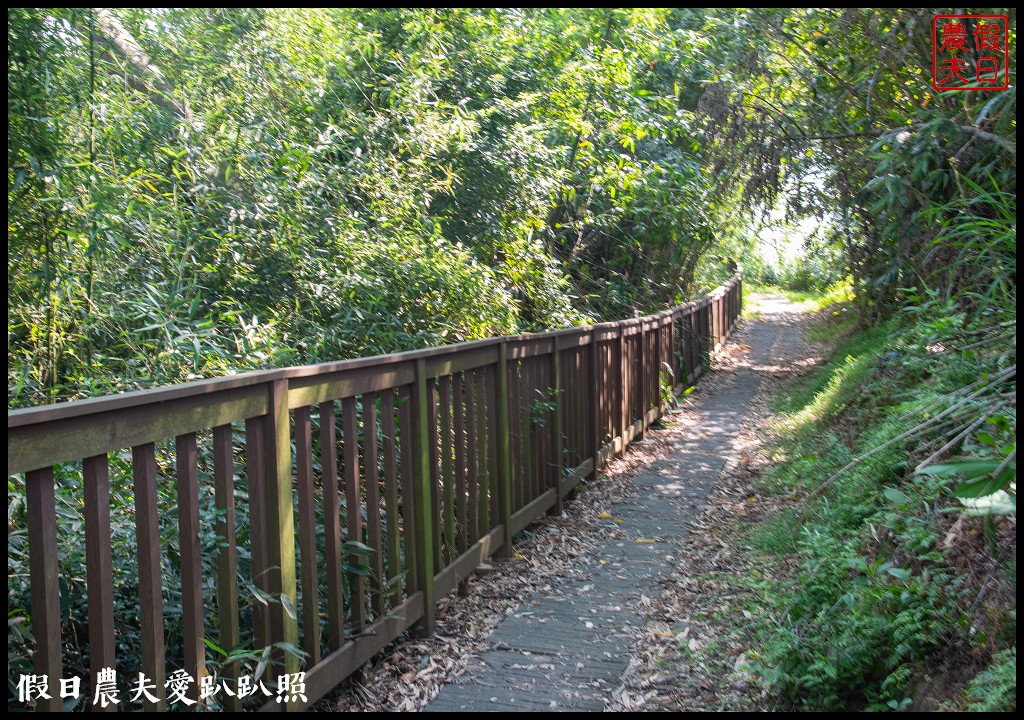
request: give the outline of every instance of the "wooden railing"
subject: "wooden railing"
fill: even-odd
[[[413,625],[432,632],[437,600],[459,587],[488,556],[509,557],[513,536],[545,512],[560,513],[565,496],[644,431],[664,411],[664,387],[679,392],[704,372],[709,351],[730,335],[741,310],[741,282],[739,276],[704,299],[647,317],[544,333],[497,338],[420,351],[240,375],[8,413],[9,475],[25,473],[34,669],[55,690],[64,670],[59,572],[82,573],[58,556],[54,478],[80,477],[84,521],[89,673],[93,688],[101,669],[119,666],[112,566],[111,483],[128,489],[136,547],[138,613],[133,630],[141,639],[134,663],[156,686],[146,709],[166,709],[164,678],[169,668],[186,670],[195,681],[189,692],[194,700],[209,658],[204,638],[225,649],[288,643],[305,651],[305,702],[288,703],[288,710],[314,703]],[[162,544],[158,508],[160,491],[177,503],[177,553],[180,576],[180,609],[165,609],[164,561],[175,540]],[[275,645],[276,674],[297,672],[301,661]],[[165,648],[165,619],[181,626],[174,653]],[[203,577],[203,541],[216,557],[216,577]],[[57,691],[36,702],[37,709],[62,709]],[[217,701],[227,709],[238,709],[242,702],[222,692]],[[226,665],[217,681],[230,683],[237,669]]]

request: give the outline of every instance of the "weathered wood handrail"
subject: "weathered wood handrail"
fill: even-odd
[[[437,599],[464,585],[471,572],[490,555],[509,556],[513,536],[545,512],[561,512],[564,497],[638,436],[665,410],[661,391],[667,380],[677,393],[703,373],[709,352],[729,336],[742,308],[739,276],[701,300],[646,317],[543,333],[496,338],[391,355],[249,373],[8,413],[8,473],[25,475],[35,672],[57,689],[63,668],[54,479],[82,469],[91,686],[102,668],[116,668],[109,454],[130,465],[136,539],[142,672],[157,685],[146,709],[167,709],[163,680],[168,661],[194,677],[193,700],[205,671],[207,626],[217,628],[216,643],[227,649],[251,640],[258,649],[283,641],[306,651],[306,702],[287,704],[293,710],[312,704],[414,624],[431,632]],[[158,497],[160,478],[171,474],[163,445],[172,440],[181,568],[181,656],[166,658]],[[217,569],[213,608],[204,606],[201,546],[201,500],[212,490],[216,511]],[[265,600],[246,613],[239,608],[239,576]],[[278,652],[276,673],[298,671],[296,655]],[[58,692],[36,702],[37,709],[62,709]],[[224,708],[239,709],[241,701],[225,695]],[[238,673],[227,667],[218,679],[229,683]],[[363,544],[372,550],[352,569]],[[252,559],[240,564],[239,547]]]

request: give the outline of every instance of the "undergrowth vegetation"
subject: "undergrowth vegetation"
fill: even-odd
[[[751,658],[757,674],[787,704],[813,710],[861,709],[1014,709],[1015,681],[1007,668],[1015,665],[1015,479],[998,488],[1003,503],[980,502],[997,496],[993,492],[975,493],[968,463],[997,454],[1015,470],[1014,338],[993,336],[990,327],[1012,321],[1012,310],[992,311],[971,319],[938,301],[911,307],[887,323],[856,332],[840,313],[816,328],[817,337],[837,343],[832,361],[777,400],[780,442],[771,449],[776,466],[762,481],[766,492],[785,499],[784,510],[750,529],[748,540],[755,551],[775,558],[785,572],[774,582],[751,579],[764,604],[758,634],[761,649]]]

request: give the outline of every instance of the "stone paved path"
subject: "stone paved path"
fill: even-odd
[[[444,687],[425,712],[511,711],[604,711],[606,699],[628,665],[631,636],[627,626],[642,622],[637,608],[642,595],[655,596],[660,592],[656,581],[674,570],[665,555],[677,551],[688,523],[728,463],[735,461],[733,442],[762,378],[796,329],[783,320],[794,308],[782,298],[768,297],[761,303],[762,319],[749,322],[742,335],[751,348],[749,362],[727,373],[715,373],[714,388],[693,408],[700,416],[700,437],[682,443],[664,459],[653,463],[631,480],[640,491],[611,511],[614,516],[622,519],[620,537],[597,546],[600,559],[589,578],[564,582],[520,605],[489,638],[494,649],[479,654],[464,675]]]

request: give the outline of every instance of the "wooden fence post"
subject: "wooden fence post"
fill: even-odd
[[[714,297],[711,301],[711,333],[712,339],[711,346],[712,352],[721,343],[721,332],[720,325],[721,311],[720,298]]]
[[[415,379],[411,393],[413,420],[414,451],[413,456],[413,507],[415,540],[416,568],[415,588],[424,593],[424,614],[419,627],[424,634],[433,633],[436,619],[433,555],[436,531],[432,509],[430,458],[428,397],[425,358],[416,358]]]
[[[36,711],[63,711],[63,700],[58,693],[62,671],[60,605],[60,593],[58,581],[58,565],[54,476],[52,467],[26,472],[26,500],[29,543],[30,576],[32,595],[32,632],[36,641],[33,657],[34,674],[43,675],[47,680],[49,698],[39,698],[35,705]]]
[[[268,387],[268,411],[266,416],[265,449],[265,476],[268,553],[268,584],[271,595],[279,602],[271,607],[270,642],[286,642],[298,648],[298,625],[296,611],[296,594],[295,535],[291,473],[291,435],[288,402],[288,380],[276,378]],[[284,663],[282,673],[293,674],[298,670],[298,658],[291,654],[278,652],[274,655]],[[269,669],[272,678],[279,674]]]

